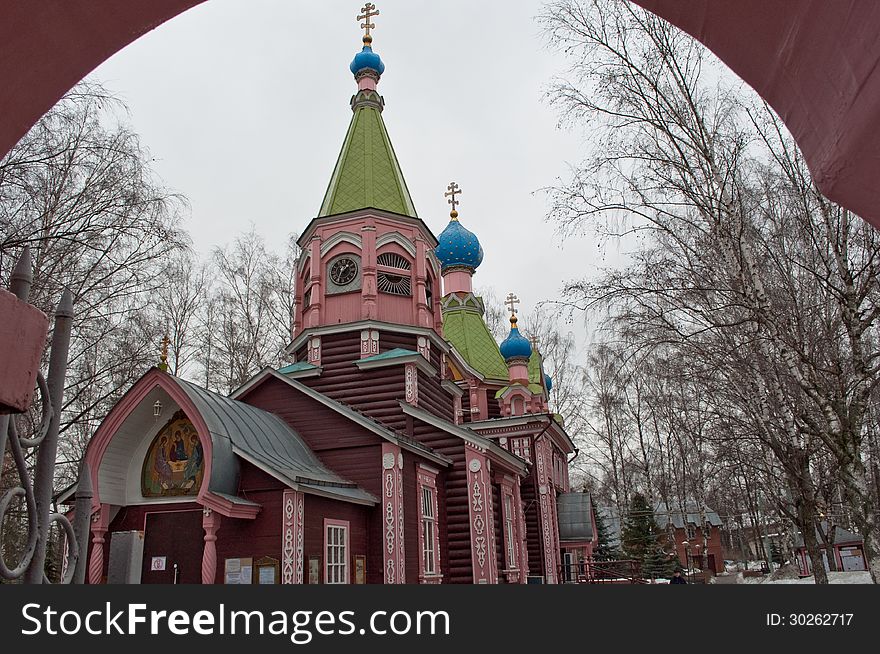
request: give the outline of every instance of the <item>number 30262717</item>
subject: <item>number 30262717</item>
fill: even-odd
[[[768,613],[766,616],[766,626],[847,626],[851,624],[853,619],[854,614],[850,613],[798,613],[786,614]]]

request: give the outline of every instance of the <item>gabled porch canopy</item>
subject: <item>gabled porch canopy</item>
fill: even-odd
[[[254,519],[260,509],[259,505],[238,496],[241,460],[245,460],[294,489],[312,492],[350,502],[372,504],[376,501],[371,495],[324,467],[295,431],[273,414],[217,394],[163,372],[153,367],[129,390],[111,411],[97,430],[86,451],[86,459],[93,481],[93,509],[105,504],[120,506],[132,504],[163,503],[192,500],[227,517]],[[144,498],[140,491],[141,468],[150,444],[170,416],[181,410],[195,428],[202,446],[204,461],[204,475],[196,497]],[[161,405],[161,417],[154,416],[156,401]]]

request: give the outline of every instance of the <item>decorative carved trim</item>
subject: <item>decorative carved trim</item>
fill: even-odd
[[[430,340],[424,337],[420,336],[417,340],[417,350],[426,360],[430,362],[430,351],[431,345]],[[442,354],[441,356],[441,366],[442,364]]]
[[[405,584],[405,557],[403,507],[403,456],[399,446],[389,443],[382,443],[382,473],[383,479],[382,502],[383,528],[383,560],[384,580],[386,584]]]
[[[308,345],[308,362],[313,365],[317,366],[321,365],[321,336],[313,336],[309,338]]]
[[[418,405],[418,377],[417,366],[413,363],[407,363],[405,366],[405,401],[410,404],[414,405]]]
[[[379,354],[379,330],[361,330],[361,341],[360,358],[362,359]]]
[[[468,444],[465,448],[465,455],[467,460],[468,504],[470,523],[473,582],[479,584],[484,583],[493,584],[497,583],[497,565],[494,541],[494,524],[492,512],[492,495],[491,478],[489,462],[484,453]]]
[[[286,489],[283,493],[283,521],[282,544],[281,584],[304,584],[304,496],[302,492]]]

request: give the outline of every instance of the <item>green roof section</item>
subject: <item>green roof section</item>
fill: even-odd
[[[542,367],[542,357],[534,347],[528,363],[528,372],[529,382],[532,384],[537,384],[543,388]]]
[[[499,347],[480,314],[467,308],[451,308],[444,311],[443,316],[443,328],[445,337],[465,359],[469,365],[485,377],[504,380],[508,378],[508,368],[500,352]]]
[[[282,374],[288,374],[308,370],[316,369],[316,366],[307,362],[297,362],[278,369],[278,372]]]
[[[402,357],[419,356],[420,353],[402,348],[394,348],[394,349],[375,355],[361,359],[357,362],[361,363],[378,361],[391,360]]]
[[[381,115],[380,100],[370,101],[369,92],[361,92],[366,98],[364,102],[355,102],[353,116],[318,216],[323,217],[368,208],[373,208],[416,218],[417,214]]]

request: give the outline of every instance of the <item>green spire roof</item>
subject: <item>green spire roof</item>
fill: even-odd
[[[319,213],[319,217],[338,214],[365,208],[374,208],[413,217],[417,215],[381,115],[381,100],[375,91],[361,91],[353,102],[354,114]]]
[[[508,368],[501,354],[497,343],[491,334],[482,317],[478,312],[463,307],[446,309],[443,314],[443,328],[445,337],[465,359],[470,366],[487,378],[506,380],[508,376]]]

